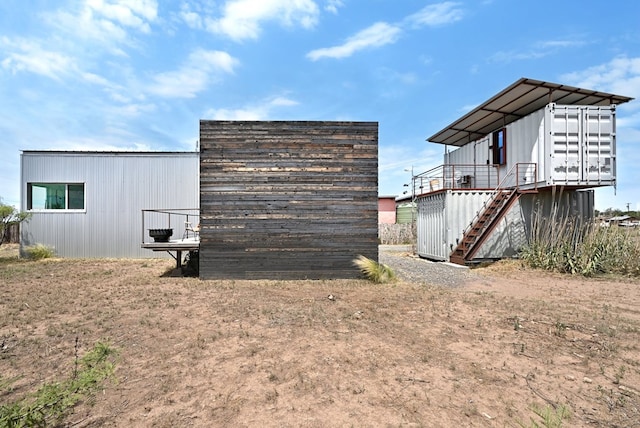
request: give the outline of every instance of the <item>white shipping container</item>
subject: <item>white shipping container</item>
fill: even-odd
[[[537,186],[565,185],[588,187],[616,185],[615,122],[615,106],[597,106],[557,105],[552,103],[506,126],[506,164],[500,167],[500,176],[504,177],[517,163],[537,163]],[[492,162],[490,135],[467,144],[445,155],[445,164],[473,164],[484,165]]]

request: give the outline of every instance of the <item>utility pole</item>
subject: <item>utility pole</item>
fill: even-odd
[[[412,216],[412,224],[415,220],[413,203],[414,205],[415,203],[415,183],[414,170],[414,166],[412,165],[410,169],[405,167],[404,171],[407,172],[411,171],[411,179],[410,183],[411,189],[411,202],[412,206],[411,210]]]
[[[417,247],[417,243],[416,228],[416,212],[417,208],[415,202],[416,198],[415,189],[415,184],[414,167],[412,164],[410,169],[405,167],[404,172],[411,172],[411,179],[410,183],[411,189],[411,202],[410,206],[411,212],[411,223],[412,247],[412,253],[416,254]]]
[[[627,209],[627,213],[631,212],[630,211],[630,203],[626,203]]]

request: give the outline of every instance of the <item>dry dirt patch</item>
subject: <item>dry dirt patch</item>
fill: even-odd
[[[12,402],[45,382],[71,375],[76,337],[85,351],[98,340],[107,338],[120,352],[115,383],[108,383],[92,403],[83,403],[67,421],[74,426],[320,426],[531,426],[535,408],[551,410],[557,405],[570,408],[572,417],[563,426],[640,426],[640,289],[638,281],[614,279],[588,280],[525,270],[504,264],[474,271],[468,284],[455,288],[430,285],[428,267],[423,276],[427,284],[401,281],[391,285],[374,285],[363,280],[339,281],[209,281],[163,276],[173,265],[166,260],[47,260],[36,262],[17,260],[14,246],[0,246],[0,375],[15,382],[0,391],[0,403]]]

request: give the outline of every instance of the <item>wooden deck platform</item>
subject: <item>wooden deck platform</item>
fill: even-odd
[[[200,242],[199,238],[187,238],[183,239],[171,240],[167,242],[143,242],[140,247],[154,251],[167,251],[176,261],[176,267],[179,268],[182,266],[182,251],[195,251],[200,249]],[[176,252],[175,256],[171,253]]]

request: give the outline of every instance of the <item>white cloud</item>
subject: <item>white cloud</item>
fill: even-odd
[[[284,97],[275,97],[269,104],[272,106],[281,106],[286,107],[295,106],[299,104],[298,102]]]
[[[367,28],[348,38],[344,44],[332,47],[313,50],[307,54],[308,58],[314,61],[324,58],[342,58],[351,56],[358,51],[373,47],[378,47],[394,43],[399,37],[402,30],[398,27],[384,22],[378,22]]]
[[[81,5],[74,10],[69,9],[61,10],[43,15],[46,22],[62,34],[71,34],[77,37],[75,41],[77,45],[81,39],[85,44],[90,41],[97,42],[105,47],[112,54],[120,56],[127,56],[120,46],[135,46],[137,42],[134,36],[134,31],[148,33],[152,30],[150,24],[157,20],[158,5],[156,0],[84,0]]]
[[[203,19],[201,15],[201,11],[198,9],[198,5],[191,6],[191,4],[185,2],[181,6],[179,14],[180,18],[191,28],[196,29],[203,29],[204,27]],[[193,9],[197,9],[194,11]]]
[[[134,28],[146,33],[150,31],[148,21],[153,22],[157,17],[157,12],[158,6],[156,0],[87,0],[86,3],[87,8],[99,14],[112,21],[114,21],[124,26]]]
[[[466,104],[459,108],[458,111],[463,114],[465,114],[471,111],[477,107],[478,107],[479,104]]]
[[[520,51],[516,50],[502,51],[497,52],[490,57],[490,61],[504,63],[509,63],[513,61],[526,60],[533,60],[543,58],[555,54],[564,49],[573,48],[585,45],[586,41],[578,40],[558,39],[560,40],[544,40],[536,42],[532,46]]]
[[[52,140],[47,142],[48,147],[54,147],[58,150],[73,151],[85,151],[89,150],[96,151],[151,151],[152,147],[149,143],[131,142],[124,143],[115,138],[110,142],[104,141],[110,137],[108,137],[103,135],[98,139],[87,137],[69,138],[69,137],[59,140]]]
[[[336,14],[338,13],[338,8],[343,7],[344,4],[342,0],[327,0],[327,4],[325,6],[325,10],[331,13]]]
[[[274,110],[280,107],[290,107],[298,105],[300,103],[285,97],[279,96],[277,97],[265,100],[255,105],[251,105],[235,109],[228,109],[224,108],[218,109],[211,109],[204,113],[204,117],[213,120],[269,120]]]
[[[546,41],[541,41],[535,44],[536,48],[545,49],[566,48],[584,46],[586,42],[579,40],[548,40]]]
[[[629,97],[640,98],[640,57],[632,58],[621,56],[613,59],[607,63],[594,66],[581,71],[566,74],[561,77],[562,81],[566,81],[575,86],[607,92]]]
[[[0,63],[3,68],[15,74],[16,73],[25,71],[44,76],[57,80],[66,75],[70,74],[77,68],[74,59],[62,53],[44,49],[39,42],[34,40],[20,39],[12,40],[6,37],[0,38],[0,46],[7,52],[5,57]]]
[[[348,38],[343,44],[331,47],[313,50],[306,55],[312,62],[324,58],[342,58],[349,57],[359,51],[369,48],[375,48],[395,43],[399,38],[405,27],[418,28],[425,26],[436,26],[454,23],[462,19],[463,11],[458,7],[459,3],[451,2],[445,2],[427,6],[418,12],[407,17],[400,24],[390,24],[386,22],[378,22]],[[342,1],[328,2],[327,10],[333,11],[332,6],[342,5]]]
[[[526,51],[499,51],[489,57],[490,61],[504,63],[509,63],[513,61],[520,60],[530,60],[542,58],[546,56],[551,54],[552,52],[548,50],[533,50],[531,49]]]
[[[439,26],[453,23],[461,20],[464,14],[462,10],[457,2],[444,2],[429,5],[423,8],[423,9],[407,18],[408,22],[417,27],[426,26]]]
[[[229,74],[233,73],[235,67],[239,64],[238,60],[234,58],[225,52],[219,51],[196,50],[190,54],[188,58],[185,62],[178,70],[161,73],[154,76],[152,84],[148,88],[149,92],[163,97],[184,98],[193,98],[200,92],[207,89],[208,85],[219,79],[221,74],[225,73]]]
[[[304,28],[312,28],[318,23],[319,11],[317,4],[312,0],[227,0],[223,7],[223,16],[217,19],[209,17],[205,19],[205,27],[211,32],[225,35],[235,40],[254,39],[259,36],[262,23],[270,21],[275,21],[286,26],[300,26]]]

